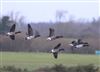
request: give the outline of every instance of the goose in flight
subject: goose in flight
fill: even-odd
[[[10,31],[5,35],[9,36],[12,40],[15,40],[15,34],[21,33],[21,31],[19,31],[15,32],[16,24],[13,24],[11,28],[10,27]]]
[[[54,31],[54,29],[53,28],[49,28],[49,35],[47,39],[48,40],[54,40],[60,38],[64,37],[62,36],[55,36]]]
[[[27,40],[32,40],[30,39],[40,37],[40,35],[38,31],[36,29],[35,31],[35,35],[33,35],[33,30],[30,24],[28,24],[28,33],[26,33],[27,37],[24,38]]]
[[[80,48],[85,47],[90,45],[86,42],[84,42],[80,39],[76,40],[78,41],[72,41],[70,45],[69,43],[70,46],[76,48]]]
[[[61,45],[61,43],[57,44],[51,51],[52,52],[55,59],[59,58],[58,57],[58,53],[61,51],[65,51],[64,50],[63,48],[59,48]]]

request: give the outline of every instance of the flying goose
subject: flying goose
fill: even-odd
[[[82,45],[82,47],[85,47],[90,45],[86,42],[84,42],[80,39],[78,39],[78,45]]]
[[[70,45],[69,43],[70,46],[76,48],[80,48],[85,47],[90,45],[86,42],[84,42],[80,39],[76,40],[78,41],[72,41]]]
[[[63,48],[59,48],[61,45],[61,43],[57,44],[51,51],[52,52],[55,59],[59,58],[58,57],[58,52],[63,51],[65,50]]]
[[[28,33],[26,33],[27,35],[28,36],[24,38],[27,40],[32,40],[30,39],[40,37],[40,35],[38,31],[36,29],[35,31],[35,35],[33,35],[33,30],[30,24],[28,24]]]
[[[48,40],[54,40],[60,38],[64,37],[62,36],[55,36],[54,31],[54,29],[53,28],[49,28],[49,35],[47,39]]]
[[[5,35],[9,36],[12,40],[15,40],[15,34],[21,33],[21,31],[19,31],[15,32],[16,24],[13,24],[11,28],[10,27],[10,31]]]

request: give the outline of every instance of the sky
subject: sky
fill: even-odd
[[[98,18],[100,16],[99,11],[100,13],[99,7],[100,9],[100,4],[99,0],[86,0],[82,1],[82,0],[81,1],[77,0],[78,1],[74,0],[70,0],[64,1],[66,0],[61,1],[63,0],[57,0],[59,1],[55,0],[56,1],[50,0],[43,0],[45,1],[41,0],[40,1],[38,0],[33,0],[35,1],[31,0],[2,0],[0,4],[0,12],[2,16],[4,15],[8,15],[12,13],[10,12],[12,12],[19,17],[22,16],[24,16],[26,21],[29,22],[46,22],[51,21],[55,22],[56,20],[56,11],[67,11],[67,13],[65,13],[65,17],[64,20],[66,21],[73,17],[76,20],[80,19],[81,17],[81,19],[92,20],[93,16],[94,18]]]

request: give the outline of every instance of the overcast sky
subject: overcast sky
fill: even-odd
[[[70,0],[69,3],[67,0],[66,2],[63,0],[62,3],[60,0],[58,0],[59,1],[61,2],[56,2],[58,1],[56,0],[54,1],[49,0],[47,1],[44,0],[42,3],[42,0],[38,1],[40,0],[36,0],[36,2],[35,2],[31,0],[29,0],[26,2],[23,0],[17,1],[19,0],[2,0],[1,5],[1,9],[0,11],[3,11],[1,12],[0,13],[3,15],[7,15],[11,13],[12,12],[16,13],[17,14],[19,15],[17,16],[24,16],[27,21],[28,22],[32,22],[30,21],[36,22],[45,21],[45,22],[49,21],[53,21],[57,20],[55,18],[55,14],[57,10],[67,11],[65,20],[69,20],[68,19],[70,16],[75,18],[76,19],[83,18],[91,20],[93,17],[98,18],[100,16],[99,11],[100,6],[98,1],[100,0],[88,0],[88,3],[87,1],[86,3],[87,0],[84,0],[85,2],[81,1],[83,2],[77,1],[75,3],[75,0],[74,1]],[[93,1],[95,2],[90,2]],[[17,2],[14,2],[15,1]]]

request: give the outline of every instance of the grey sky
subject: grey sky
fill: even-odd
[[[15,13],[19,12],[19,16],[25,16],[26,20],[28,20],[28,22],[32,21],[36,22],[41,21],[48,21],[52,20],[50,21],[55,21],[55,14],[56,10],[61,10],[68,11],[68,13],[66,15],[66,19],[70,18],[68,17],[70,16],[74,16],[76,20],[77,19],[82,18],[88,19],[92,19],[90,18],[94,17],[96,18],[100,16],[99,13],[99,4],[98,0],[90,0],[92,1],[96,1],[94,2],[74,2],[76,1],[70,2],[58,2],[55,0],[55,2],[44,2],[46,1],[42,2],[34,2],[32,1],[31,3],[31,0],[27,2],[24,2],[23,0],[20,2],[16,1],[18,2],[11,2],[13,0],[2,0],[2,7],[1,5],[2,9],[2,15],[6,15],[11,13],[13,11]]]
[[[99,1],[97,0],[1,0],[4,1]]]

